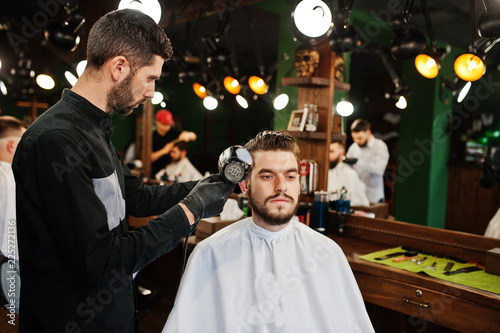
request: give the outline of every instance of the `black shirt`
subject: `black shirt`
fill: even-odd
[[[20,306],[20,332],[98,332],[138,332],[138,323],[135,311],[133,273],[176,246],[179,240],[189,232],[190,228],[187,218],[178,203],[192,188],[196,182],[161,187],[144,185],[138,178],[133,176],[110,141],[111,133],[111,116],[70,90],[65,90],[61,100],[36,120],[23,135],[14,157],[13,168],[17,186],[17,225],[22,284]],[[139,217],[161,215],[144,226],[128,231],[127,214]]]

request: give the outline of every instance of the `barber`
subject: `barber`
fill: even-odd
[[[21,292],[19,332],[139,332],[135,306],[133,274],[163,254],[173,249],[199,219],[219,214],[234,186],[220,181],[214,176],[199,181],[158,187],[146,185],[132,175],[111,142],[111,112],[127,116],[140,104],[153,97],[155,82],[160,76],[163,63],[172,56],[171,44],[164,32],[151,18],[136,10],[120,10],[111,12],[99,19],[90,31],[87,46],[87,68],[71,90],[65,90],[60,101],[38,118],[22,137],[13,161],[13,169],[17,185],[17,226],[23,288]],[[160,215],[146,225],[133,230],[128,230],[126,214],[138,217]],[[166,269],[165,274],[172,274]]]
[[[353,165],[359,176],[366,186],[366,195],[371,203],[385,202],[383,178],[389,159],[389,153],[388,148],[385,142],[379,139],[374,137],[371,131],[371,125],[366,119],[356,119],[351,126],[351,135],[354,142],[348,149],[344,162]]]

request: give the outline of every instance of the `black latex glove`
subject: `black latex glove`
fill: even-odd
[[[234,190],[235,184],[224,182],[222,178],[218,173],[205,178],[198,182],[198,183],[184,199],[179,202],[183,203],[195,215],[196,221],[203,218],[206,218],[218,215],[222,212],[224,205],[230,195]]]
[[[359,159],[355,158],[345,158],[344,156],[343,162],[350,165],[354,165],[357,161]]]

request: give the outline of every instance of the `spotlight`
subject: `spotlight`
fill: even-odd
[[[135,9],[140,11],[152,18],[158,25],[160,21],[162,13],[160,3],[156,0],[121,0],[118,6],[118,10],[125,9]]]
[[[5,84],[1,79],[0,81],[0,91],[1,91],[3,95],[7,95],[7,92],[8,94],[7,88]]]
[[[437,49],[437,44],[435,38],[431,20],[426,4],[426,0],[421,0],[422,4],[422,8],[425,21],[431,44],[431,52],[423,53],[417,56],[415,60],[415,65],[418,72],[423,76],[430,79],[435,78],[438,74],[440,70],[442,61],[449,51],[449,47]]]
[[[384,96],[385,98],[394,102],[396,107],[400,109],[405,109],[407,106],[407,96],[409,95],[409,91],[407,87],[405,86],[397,86],[399,87],[394,86],[387,91]]]
[[[36,77],[36,81],[38,85],[42,88],[46,90],[50,90],[54,88],[55,86],[55,82],[51,76],[44,74],[40,74]]]
[[[83,73],[85,69],[87,64],[87,60],[83,60],[79,62],[76,67],[76,71],[79,78]]]
[[[469,81],[465,81],[459,78],[460,77],[455,77],[454,81],[447,80],[443,81],[443,85],[446,89],[450,90],[453,96],[458,98],[457,99],[457,103],[461,103],[468,93],[471,87],[472,83]]]
[[[299,2],[292,14],[293,27],[296,37],[311,44],[315,44],[329,33],[332,25],[332,14],[330,9],[323,1],[317,0],[304,0]]]
[[[70,86],[74,86],[76,84],[77,80],[77,79],[71,72],[67,71],[66,70],[64,74],[67,81],[72,85]]]
[[[345,117],[347,117],[353,114],[354,108],[351,102],[346,100],[341,100],[336,106],[336,110],[339,115]]]
[[[247,100],[246,99],[246,98],[241,95],[237,95],[236,98],[237,103],[244,109],[247,109],[249,105]]]
[[[400,96],[398,100],[399,101],[395,103],[395,106],[399,108],[400,109],[406,109],[407,105],[407,102],[405,97],[404,96]]]
[[[457,99],[457,103],[461,103],[468,93],[471,87],[472,83],[469,81],[470,82],[466,82],[464,86],[459,90]]]
[[[415,60],[415,65],[418,72],[423,76],[430,79],[435,78],[438,74],[440,70],[441,66],[442,59],[446,56],[447,52],[446,49],[441,48],[431,53],[423,53],[418,55]]]
[[[193,89],[196,95],[201,98],[203,99],[207,97],[208,95],[206,87],[201,84],[197,82],[196,81],[193,85]]]
[[[151,100],[152,104],[156,105],[162,102],[164,98],[163,94],[160,92],[156,91],[154,92],[154,96]]]
[[[479,36],[486,38],[496,38],[500,37],[500,10],[495,12],[485,12],[480,16],[478,24],[478,28]]]
[[[342,8],[344,9],[335,10],[333,14],[333,18],[334,30],[329,37],[329,45],[332,51],[338,54],[350,51],[360,47],[363,43],[363,40],[358,30],[348,24],[348,17],[350,12],[350,8]]]
[[[485,72],[485,68],[484,63],[481,58],[475,55],[470,53],[466,53],[459,56],[455,61],[454,66],[455,72],[462,80],[469,81],[475,81],[481,78]]]
[[[236,95],[240,93],[241,88],[238,80],[230,76],[226,76],[223,81],[224,86],[228,92],[229,92],[234,95]]]
[[[249,86],[252,91],[257,94],[262,95],[266,93],[268,89],[268,86],[265,81],[261,78],[257,76],[251,76],[248,81]]]
[[[217,99],[211,96],[208,96],[203,99],[203,104],[207,110],[213,110],[217,108],[218,104],[218,103]]]
[[[82,13],[76,8],[69,8],[69,6],[65,6],[68,17],[65,21],[57,20],[50,22],[44,31],[44,38],[57,47],[73,52],[80,43],[80,38],[78,35],[78,31],[84,23],[85,19]]]
[[[340,33],[335,32],[330,35],[329,40],[329,45],[332,51],[338,54],[351,51],[358,48],[363,44],[363,40],[360,34],[356,28],[348,26],[344,32]]]
[[[287,94],[283,93],[274,98],[273,105],[275,109],[276,110],[280,110],[284,109],[287,105],[289,101],[289,97]]]
[[[409,16],[402,13],[393,16],[390,22],[390,27],[394,37],[391,43],[391,54],[394,59],[399,60],[407,60],[413,58],[424,50],[427,42],[425,36],[420,32],[413,29],[409,29],[408,22]]]

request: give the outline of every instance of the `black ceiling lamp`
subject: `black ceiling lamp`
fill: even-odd
[[[479,18],[478,25],[478,32],[480,37],[487,38],[500,38],[500,11],[497,6],[496,10],[492,11],[492,10],[489,11],[485,4],[484,0],[483,0],[484,12]]]
[[[410,13],[414,3],[414,0],[408,0],[405,7],[401,13],[393,15],[389,24],[391,30],[394,36],[390,48],[392,57],[397,60],[408,60],[418,55],[425,49],[427,42],[425,36],[419,31],[409,28],[409,22],[411,15]]]
[[[438,74],[441,68],[441,63],[445,56],[448,54],[449,50],[445,48],[437,48],[437,44],[435,38],[433,29],[428,10],[426,4],[426,0],[421,0],[421,3],[426,25],[431,43],[431,51],[419,54],[415,59],[415,66],[418,72],[423,76],[427,78],[431,79],[435,78]]]
[[[457,103],[461,103],[464,99],[468,93],[471,87],[471,81],[466,81],[461,79],[457,76],[455,76],[455,77],[452,81],[450,80],[443,80],[442,84],[442,88],[447,88],[445,89],[450,90],[453,97],[456,98]]]
[[[385,98],[392,101],[398,109],[405,109],[407,106],[407,101],[410,91],[407,85],[405,85],[402,79],[397,72],[389,60],[388,52],[379,46],[371,46],[364,49],[363,51],[376,56],[379,56],[387,72],[391,78],[393,84],[384,94]]]
[[[80,42],[80,38],[77,31],[81,28],[85,21],[85,18],[83,14],[78,8],[76,1],[70,1],[64,7],[68,17],[64,20],[57,20],[51,21],[45,29],[44,32],[45,39],[55,46],[68,51],[74,51],[78,46]]]
[[[343,1],[339,1],[339,8],[333,12],[333,31],[329,37],[329,46],[332,51],[338,54],[351,51],[360,47],[364,43],[359,31],[348,23],[349,17],[353,2],[352,0],[351,0],[346,3]]]

